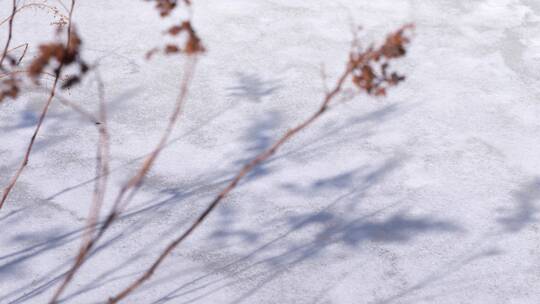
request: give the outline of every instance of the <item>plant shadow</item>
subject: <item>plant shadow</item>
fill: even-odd
[[[277,278],[283,270],[323,254],[332,246],[342,246],[353,252],[366,242],[406,242],[417,236],[428,233],[448,233],[461,231],[458,226],[443,220],[412,216],[403,211],[387,214],[385,208],[373,213],[359,216],[352,211],[367,191],[401,166],[404,158],[399,157],[388,160],[378,168],[364,166],[329,177],[320,178],[307,187],[294,184],[282,185],[283,189],[308,199],[331,190],[345,192],[322,211],[300,213],[283,219],[289,230],[221,269],[235,268],[229,274],[234,278],[251,269],[265,268],[266,277],[261,284],[234,301],[240,302],[247,299],[265,284]],[[155,221],[156,216],[170,213],[170,208],[175,208],[188,200],[198,200],[202,192],[208,194],[228,182],[235,170],[223,172],[217,172],[210,177],[193,178],[191,182],[164,190],[142,203],[143,207],[127,212],[119,220],[120,226],[91,253],[91,259],[98,253],[139,232]],[[39,237],[40,241],[16,251],[0,256],[0,271],[8,272],[34,260],[39,256],[59,250],[80,239],[83,232],[82,228],[65,232],[59,231],[48,231]],[[331,137],[346,128],[384,120],[399,112],[395,105],[388,105],[369,113],[352,118],[310,140],[304,145],[273,157],[252,176],[258,176],[271,173],[266,165],[278,165],[279,160],[298,156],[311,150],[319,150],[322,145],[332,145],[336,143],[331,141],[321,143],[321,139]],[[63,278],[71,261],[62,261],[46,273],[0,297],[0,301],[7,301],[11,304],[24,303],[48,291]],[[65,296],[62,301],[76,301],[77,297],[116,281],[134,277],[139,273],[117,274],[135,263],[147,252],[148,248],[141,248],[128,259],[99,274],[91,281],[81,285],[77,290]],[[242,154],[256,155],[272,142],[270,131],[280,123],[279,113],[269,113],[261,120],[254,120],[254,125],[240,140],[244,142],[246,147]],[[169,293],[156,303],[167,302],[198,289],[216,286],[215,291],[237,282],[223,282],[219,280],[202,282],[214,275],[211,273],[200,278],[196,278]],[[239,239],[255,245],[261,236],[258,230],[223,230],[212,233],[214,239]],[[317,230],[298,244],[288,237],[313,229]],[[177,233],[178,227],[172,227],[167,232],[155,238],[157,240]],[[278,250],[274,256],[260,258],[267,249]],[[201,282],[203,287],[185,288]],[[234,162],[239,165],[248,159],[242,158]],[[155,285],[149,284],[147,289]]]
[[[264,98],[268,97],[274,93],[282,87],[279,81],[262,79],[259,75],[255,74],[251,74],[242,72],[238,72],[235,74],[238,84],[227,88],[230,97],[238,98],[247,100],[251,102],[258,103],[262,102]]]
[[[244,287],[245,291],[227,303],[241,303],[246,301],[266,285],[298,265],[323,256],[332,256],[333,249],[339,247],[342,253],[353,255],[367,243],[406,243],[425,234],[462,233],[463,229],[449,221],[435,217],[411,215],[405,210],[391,211],[399,205],[399,201],[369,212],[363,212],[357,208],[362,205],[362,199],[370,189],[376,186],[400,167],[405,158],[398,157],[389,159],[377,168],[364,166],[329,177],[317,179],[307,186],[285,187],[296,194],[301,193],[305,199],[312,199],[331,188],[337,188],[342,194],[325,206],[322,210],[303,212],[280,219],[288,228],[282,233],[226,265],[211,270],[206,274],[182,284],[152,303],[193,303],[204,300],[211,295],[229,287],[241,285],[247,282],[257,282],[250,288]],[[212,235],[213,237],[236,238],[237,235],[226,232]],[[242,233],[259,234],[266,229],[262,228]],[[267,222],[265,226],[279,226],[279,222]],[[245,242],[256,242],[257,238],[246,238]],[[150,288],[160,282],[156,282],[145,288]],[[182,301],[182,297],[191,299]],[[270,229],[269,234],[276,234]]]

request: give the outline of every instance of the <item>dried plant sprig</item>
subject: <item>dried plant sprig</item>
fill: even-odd
[[[150,59],[157,53],[161,52],[165,54],[165,55],[180,54],[192,55],[197,54],[204,53],[206,50],[199,37],[193,27],[190,20],[185,20],[176,25],[171,26],[165,33],[166,34],[180,39],[184,38],[183,47],[176,43],[170,43],[166,45],[162,48],[157,47],[152,49],[146,54],[146,58]]]
[[[148,52],[146,56],[149,60],[156,52],[162,52],[167,55],[178,54],[184,54],[191,55],[198,54],[202,53],[206,51],[200,39],[192,26],[190,21],[182,21],[179,25],[175,25],[169,28],[166,33],[172,36],[180,36],[185,33],[185,41],[183,46],[179,46],[178,44],[167,44],[163,49],[155,48]]]
[[[0,52],[0,75],[5,74],[9,74],[7,79],[2,80],[0,83],[0,103],[8,97],[14,99],[18,97],[20,90],[19,82],[19,78],[14,74],[9,73],[9,71],[4,65],[4,63],[7,58],[11,66],[15,65],[16,61],[8,54],[13,35],[13,23],[17,10],[17,4],[16,0],[12,0],[12,10],[10,15],[7,20],[8,22],[8,36],[5,43],[3,49],[1,54]],[[0,201],[0,209],[2,205]]]
[[[77,261],[83,261],[90,248],[88,245],[92,243],[94,236],[95,229],[104,201],[106,192],[109,173],[110,151],[110,137],[108,129],[106,104],[105,103],[105,87],[100,75],[96,69],[95,73],[97,82],[99,105],[99,118],[100,122],[98,125],[99,137],[96,154],[96,174],[98,177],[95,182],[92,203],[86,223],[78,256]],[[56,303],[59,298],[74,276],[77,268],[72,268],[74,271],[69,271],[64,280],[51,299],[49,303]]]
[[[39,77],[43,72],[45,70],[55,62],[57,63],[52,69],[54,74],[58,73],[60,67],[64,68],[71,65],[76,65],[79,69],[79,74],[69,76],[62,84],[62,89],[69,88],[80,81],[83,76],[89,71],[89,67],[81,57],[80,53],[81,51],[82,41],[73,27],[70,31],[68,44],[66,44],[59,42],[53,42],[46,44],[39,45],[39,54],[30,65],[28,69],[28,73],[30,77],[36,84],[39,83]],[[58,32],[62,32],[60,27]]]
[[[6,59],[13,35],[13,23],[17,10],[17,2],[18,1],[14,0],[12,2],[12,10],[10,15],[7,20],[8,20],[8,36],[1,54],[0,55],[0,71],[4,71],[3,64],[5,59]]]
[[[38,122],[28,145],[24,154],[23,159],[19,167],[8,183],[8,185],[4,188],[2,196],[0,199],[0,209],[2,208],[14,186],[27,165],[28,164],[33,147],[38,134],[45,119],[51,104],[55,96],[57,88],[64,65],[74,61],[78,54],[76,51],[80,45],[80,38],[75,38],[72,34],[72,16],[76,0],[71,0],[71,4],[69,14],[69,19],[65,46],[59,49],[57,48],[55,52],[55,57],[59,60],[58,65],[54,70],[54,80],[48,97],[39,117]],[[72,47],[71,43],[77,44]]]
[[[69,41],[65,44],[59,41],[40,45],[38,55],[31,63],[27,70],[27,75],[35,84],[39,84],[40,77],[44,74],[49,74],[56,78],[60,65],[63,68],[72,65],[77,65],[80,73],[68,76],[66,79],[61,79],[61,89],[67,89],[80,82],[83,76],[89,71],[89,67],[80,56],[80,50],[82,41],[77,34],[76,30],[70,24],[69,33]],[[11,39],[12,18],[9,20],[10,32],[0,62],[0,78],[7,75],[10,78],[3,80],[0,84],[0,103],[7,98],[16,99],[21,91],[22,79],[14,73],[14,68],[20,64],[27,51],[28,44],[24,44],[8,50]],[[22,55],[17,59],[8,53],[20,47],[24,47]],[[65,26],[59,25],[56,33],[60,34]],[[3,63],[6,59],[9,63],[10,69],[4,67]],[[12,12],[13,16],[20,10],[15,7]],[[47,66],[55,65],[49,71],[47,71]]]
[[[184,50],[178,52],[189,55],[184,74],[183,78],[180,85],[180,91],[177,97],[175,105],[166,128],[154,150],[147,156],[140,168],[128,181],[120,190],[115,199],[111,210],[103,223],[95,235],[87,235],[84,239],[80,247],[74,263],[67,273],[59,287],[58,287],[49,303],[51,304],[56,303],[74,277],[86,260],[88,255],[101,238],[132,200],[141,186],[146,175],[152,167],[161,152],[167,143],[173,130],[179,119],[185,101],[187,97],[190,85],[194,74],[197,61],[197,55],[205,51],[189,22],[184,22],[180,27],[173,35],[176,35],[182,32],[186,32],[188,36]],[[103,198],[106,185],[106,180],[100,183],[98,179],[96,186],[94,194],[93,214],[91,216],[97,219]],[[103,157],[105,150],[98,150],[99,157]],[[105,163],[101,163],[101,170],[109,171],[105,167]],[[185,5],[190,5],[190,1],[184,0]],[[108,172],[102,172],[102,174],[108,174]],[[90,224],[96,224],[93,220]],[[102,134],[102,139],[106,136]],[[86,227],[89,229],[94,227]]]
[[[23,90],[26,92],[37,91],[47,93],[49,93],[51,89],[40,86],[34,87],[26,87],[21,86],[22,82],[21,78],[17,76],[20,74],[27,74],[28,70],[13,70],[6,74],[0,74],[0,104],[2,101],[2,95],[4,99],[9,98],[16,99],[19,93]],[[60,103],[72,109],[72,110],[96,125],[100,124],[99,118],[86,110],[76,102],[68,99],[64,96],[56,94],[55,97]],[[41,76],[49,76],[54,81],[55,75],[44,71]],[[11,89],[15,92],[10,92]]]
[[[13,22],[16,14],[25,9],[34,8],[44,9],[52,12],[55,18],[59,19],[52,24],[64,25],[67,24],[67,18],[56,6],[50,5],[44,2],[38,3],[26,3],[20,6],[17,6],[17,1],[13,0],[11,14],[0,22],[0,26],[7,22],[8,24],[8,36],[3,50],[0,54],[0,78],[9,77],[0,82],[0,103],[8,98],[15,99],[18,97],[21,90],[21,85],[22,79],[13,72],[13,67],[20,65],[21,62],[25,55],[29,45],[26,43],[11,49],[9,49],[12,40],[13,32]],[[24,46],[23,54],[17,59],[9,54],[11,52]],[[6,60],[9,62],[10,69],[4,65]]]
[[[275,154],[278,149],[298,133],[311,125],[327,111],[334,100],[342,91],[347,80],[352,76],[354,84],[362,91],[370,95],[384,95],[381,90],[395,85],[403,79],[395,80],[392,76],[388,77],[371,72],[378,82],[370,86],[363,82],[359,82],[354,78],[361,77],[363,72],[369,68],[373,70],[373,65],[379,64],[382,59],[387,66],[390,60],[404,56],[409,39],[405,32],[413,28],[413,25],[405,25],[392,34],[388,35],[384,44],[377,49],[370,48],[362,52],[357,49],[351,51],[345,70],[338,79],[332,90],[326,93],[319,109],[304,121],[295,127],[289,130],[271,146],[245,165],[241,169],[227,185],[210,203],[206,208],[189,227],[189,228],[175,239],[165,248],[154,262],[145,272],[118,294],[108,299],[109,304],[117,303],[129,295],[151,277],[169,254],[189,236],[193,233],[196,229],[231,191],[235,189],[241,180],[245,177],[255,168]],[[360,72],[360,75],[354,74]]]
[[[18,97],[21,90],[21,83],[22,81],[18,74],[19,74],[14,68],[18,65],[18,61],[14,57],[7,55],[8,62],[10,63],[9,68],[2,67],[0,74],[0,103],[1,103],[8,98],[15,99]]]
[[[170,15],[173,10],[177,7],[180,2],[184,3],[186,6],[190,6],[192,1],[188,0],[145,0],[148,1],[155,2],[155,6],[156,8],[159,12],[162,17],[164,17]]]
[[[0,104],[7,98],[16,99],[20,92],[21,80],[17,73],[15,69],[20,64],[26,53],[28,47],[27,43],[15,47],[5,51],[4,58],[9,64],[9,69],[0,64],[0,79],[6,78],[0,81]],[[21,55],[18,59],[8,53],[20,48],[23,48],[23,51]],[[9,47],[9,43],[7,42],[5,47]]]
[[[20,45],[12,48],[8,50],[8,53],[12,52],[18,49],[23,48],[22,54],[19,57],[14,63],[14,65],[19,66],[24,58],[27,52],[29,45],[28,43],[24,43]]]
[[[162,47],[157,47],[150,50],[146,56],[149,59],[158,52],[162,52],[166,55],[177,54],[185,54],[190,55],[199,54],[205,52],[205,48],[202,43],[201,40],[194,29],[191,22],[191,17],[186,20],[180,21],[179,23],[172,26],[164,33],[177,39],[184,39],[184,42],[180,44],[176,43],[170,43]],[[188,10],[191,6],[191,0],[185,0],[180,1],[176,0],[145,0],[155,2],[157,10],[160,12],[161,17],[169,16],[173,10],[175,10],[180,2],[184,3]]]
[[[187,33],[187,38],[184,47],[176,51],[170,52],[171,53],[181,52],[189,55],[194,54],[198,54],[203,52],[206,50],[202,44],[200,39],[195,31],[192,26],[190,21],[184,21],[179,25],[171,27],[168,31],[170,35],[176,36],[182,33]]]
[[[352,80],[355,85],[370,95],[381,96],[385,95],[388,88],[396,85],[405,79],[405,77],[395,72],[388,73],[389,62],[393,59],[404,56],[406,52],[405,46],[410,42],[410,38],[404,33],[414,28],[413,24],[407,24],[394,33],[388,36],[383,45],[376,49],[372,45],[365,51],[357,45],[350,54],[349,63],[353,68],[352,73]]]
[[[97,223],[104,200],[106,192],[109,172],[110,152],[110,138],[108,128],[106,103],[105,102],[105,86],[98,71],[96,75],[98,89],[99,109],[99,123],[97,124],[99,133],[99,138],[96,159],[96,174],[98,177],[95,184],[93,201],[88,218],[87,223],[85,236],[83,240],[83,244],[89,242],[93,236],[92,232]]]
[[[112,208],[105,220],[93,238],[85,240],[79,249],[77,256],[74,263],[67,273],[58,289],[49,303],[51,304],[56,303],[65,289],[73,279],[80,268],[86,260],[87,256],[105,233],[118,218],[122,212],[129,204],[141,186],[146,175],[152,167],[169,139],[172,132],[180,117],[181,112],[188,93],[191,82],[194,74],[197,61],[197,56],[190,56],[188,60],[183,78],[180,87],[180,91],[177,97],[175,105],[166,128],[159,142],[153,150],[145,159],[143,163],[139,169],[120,190],[116,197]]]
[[[0,104],[4,99],[9,98],[16,99],[20,93],[19,80],[16,76],[15,74],[11,74],[8,78],[0,81]]]
[[[45,2],[32,2],[30,3],[24,3],[23,5],[17,6],[15,14],[17,14],[24,10],[33,8],[47,11],[53,14],[54,21],[50,25],[67,25],[68,21],[68,17],[63,13],[54,5],[49,4]],[[10,17],[7,17],[0,21],[0,26],[4,24],[9,21]],[[65,8],[61,1],[57,1],[61,6]],[[68,11],[68,9],[65,10]]]

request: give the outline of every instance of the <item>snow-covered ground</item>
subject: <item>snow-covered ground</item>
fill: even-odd
[[[190,97],[178,127],[134,203],[111,230],[65,294],[65,303],[101,303],[138,276],[173,237],[181,233],[240,166],[317,108],[324,93],[320,70],[324,66],[330,84],[343,68],[351,40],[351,24],[363,25],[362,40],[369,42],[410,21],[418,27],[409,53],[397,66],[409,77],[384,100],[361,96],[334,109],[309,130],[303,132],[240,186],[196,233],[169,258],[152,279],[124,302],[138,303],[540,303],[540,2],[536,0],[338,0],[330,1],[272,0],[194,0],[194,25],[209,51],[200,61]],[[97,129],[68,108],[56,102],[39,138],[30,163],[0,215],[0,303],[46,303],[73,260],[92,197]],[[163,44],[162,32],[174,19],[161,20],[150,4],[134,0],[79,0],[73,18],[85,43],[84,56],[101,62],[111,123],[113,163],[109,200],[157,142],[177,94],[183,66],[181,57],[157,57],[147,62],[143,56],[152,47]],[[34,94],[0,105],[0,185],[5,185],[17,166],[35,124],[45,96]],[[51,16],[32,9],[17,16],[14,45],[25,42],[35,45],[52,35]],[[90,80],[65,95],[94,112],[97,102],[96,84]],[[8,15],[11,1],[0,0],[0,18]]]

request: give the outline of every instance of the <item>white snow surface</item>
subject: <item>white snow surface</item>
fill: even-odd
[[[380,303],[540,303],[540,3],[536,0],[346,0],[324,1],[276,0],[195,0],[192,20],[208,51],[199,62],[186,106],[172,137],[134,201],[106,235],[63,296],[62,303],[102,303],[141,274],[173,238],[183,232],[241,166],[285,132],[316,110],[323,96],[322,65],[330,86],[345,66],[351,38],[351,24],[362,25],[361,41],[380,41],[390,31],[409,21],[416,23],[416,33],[408,55],[394,66],[408,78],[385,98],[376,99],[361,95],[334,108],[312,127],[295,138],[239,186],[195,233],[172,254],[150,280],[123,302],[128,303]],[[57,101],[52,107],[27,168],[0,214],[0,304],[47,303],[75,256],[92,198],[97,134],[95,126]],[[161,33],[176,19],[161,19],[150,3],[134,0],[79,0],[73,18],[85,44],[84,57],[98,62],[105,82],[112,138],[112,168],[106,206],[159,140],[176,97],[184,66],[181,56],[144,58],[146,51],[167,41]],[[0,105],[0,185],[5,185],[19,163],[46,97],[42,94],[28,94]],[[51,16],[37,10],[27,10],[16,18],[14,44],[31,43],[26,63],[36,54],[36,45],[52,36]],[[62,94],[90,111],[97,111],[96,83],[91,76],[82,85]],[[0,16],[8,16],[11,1],[0,0]]]

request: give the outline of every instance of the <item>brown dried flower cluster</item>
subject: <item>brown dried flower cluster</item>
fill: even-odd
[[[87,227],[87,233],[77,255],[75,262],[65,276],[49,303],[57,303],[60,297],[86,260],[88,255],[104,234],[118,218],[141,186],[146,175],[167,143],[182,112],[183,105],[186,99],[196,66],[197,56],[189,56],[185,64],[186,68],[174,109],[171,114],[166,128],[158,144],[146,158],[141,167],[128,181],[121,189],[114,200],[113,206],[98,230],[94,233],[93,229],[96,225],[104,198],[107,182],[109,156],[108,139],[106,123],[106,114],[103,99],[103,84],[99,85],[101,98],[100,107],[100,139],[98,151],[98,171],[101,175],[96,185],[93,204]],[[185,42],[180,46],[176,44],[166,45],[161,51],[158,47],[148,53],[147,58],[159,51],[169,54],[181,53],[187,55],[196,55],[205,51],[200,39],[193,28],[189,18],[169,28],[164,34],[181,39],[185,38]],[[178,5],[179,1],[156,0],[156,6],[162,17],[168,16]],[[123,296],[107,301],[111,303],[117,303]],[[186,6],[190,6],[191,2],[187,0],[182,0]]]
[[[182,46],[172,43],[166,45],[162,48],[154,48],[147,53],[146,58],[150,59],[155,53],[162,52],[167,55],[183,53],[189,55],[203,53],[205,49],[193,27],[190,20],[185,20],[176,25],[174,25],[167,30],[166,34],[177,38],[179,36],[185,36],[185,41]],[[191,7],[191,0],[145,0],[148,1],[154,1],[156,4],[156,8],[162,17],[169,16],[174,9],[178,7],[179,2],[184,3],[187,7]]]
[[[164,17],[170,15],[170,14],[178,5],[179,0],[146,0],[149,1],[153,1],[156,3],[156,7],[160,13],[161,16]],[[192,1],[188,0],[182,0],[182,1],[185,5],[190,6]]]
[[[402,27],[388,36],[383,45],[376,49],[372,45],[366,51],[358,50],[351,52],[349,63],[352,69],[352,80],[355,85],[362,90],[371,95],[378,96],[385,96],[388,88],[396,85],[405,79],[405,77],[395,72],[388,72],[389,60],[404,56],[406,53],[406,45],[410,42],[410,38],[407,36],[407,32],[415,27],[411,23]]]
[[[254,170],[269,159],[284,145],[303,130],[308,128],[316,121],[325,114],[332,104],[339,100],[338,96],[343,93],[345,85],[351,76],[355,85],[370,95],[380,96],[386,94],[386,88],[394,86],[405,78],[395,73],[388,74],[387,69],[390,60],[404,56],[406,52],[405,48],[410,41],[405,35],[406,29],[412,29],[412,25],[407,25],[388,35],[383,45],[377,49],[370,47],[364,51],[358,48],[354,49],[349,58],[345,69],[331,90],[328,90],[322,100],[320,107],[311,115],[294,127],[287,130],[281,137],[243,166],[229,181],[192,223],[185,230],[169,243],[146,271],[120,292],[109,299],[108,304],[118,303],[137,289],[145,282],[149,280],[167,257],[200,226],[224,199]]]
[[[170,44],[165,47],[165,53],[168,54],[181,53],[190,54],[201,53],[205,51],[205,49],[200,40],[189,21],[183,21],[180,25],[176,25],[171,27],[167,32],[170,36],[177,36],[182,33],[186,33],[187,35],[186,41],[183,48],[176,46],[178,45]]]
[[[82,41],[74,29],[70,32],[69,41],[66,45],[60,42],[53,42],[39,46],[39,54],[30,65],[28,69],[28,75],[36,83],[38,83],[40,75],[44,72],[47,67],[51,65],[54,60],[58,64],[52,68],[54,75],[59,75],[61,67],[64,67],[72,65],[77,65],[79,69],[79,74],[72,75],[67,78],[62,85],[63,89],[69,88],[80,81],[84,75],[88,72],[89,68],[87,64],[81,59],[80,52]]]
[[[147,59],[150,59],[154,54],[158,52],[163,51],[164,54],[168,55],[181,53],[189,55],[197,54],[205,52],[205,49],[200,39],[192,26],[190,20],[185,20],[187,21],[182,21],[179,25],[175,25],[169,28],[166,32],[166,34],[175,37],[181,36],[181,34],[185,34],[185,41],[181,47],[177,44],[167,44],[162,50],[159,48],[155,48],[151,50],[147,53]]]
[[[9,63],[9,67],[0,66],[0,103],[8,98],[16,99],[18,97],[20,90],[20,80],[17,76],[15,69],[19,64],[21,62],[14,57],[9,54],[5,54],[5,60]]]
[[[405,55],[410,40],[408,33],[414,25],[405,25],[387,36],[383,44],[377,48],[372,45],[365,50],[355,44],[346,62],[345,69],[332,88],[325,93],[318,109],[305,119],[286,131],[282,136],[244,165],[185,230],[175,237],[161,252],[151,265],[126,287],[107,301],[111,304],[118,303],[150,279],[166,258],[176,248],[191,235],[242,181],[259,166],[268,160],[290,140],[302,131],[308,128],[318,120],[336,103],[350,81],[362,92],[375,96],[385,96],[388,89],[403,81],[405,77],[395,72],[388,71],[390,62]],[[58,303],[61,296],[108,229],[121,215],[142,185],[145,177],[166,145],[180,117],[193,77],[198,56],[188,56],[185,72],[174,108],[159,142],[145,159],[140,168],[122,187],[114,200],[113,206],[103,223],[98,226],[100,215],[105,198],[109,171],[110,151],[104,86],[96,67],[94,71],[98,82],[99,110],[99,137],[96,169],[98,173],[93,199],[82,242],[74,263],[65,276],[49,303]],[[66,41],[62,42],[56,41],[40,45],[38,55],[31,63],[26,71],[30,79],[37,83],[43,74],[53,74],[54,82],[20,166],[5,189],[0,201],[1,207],[27,164],[36,138],[55,95],[56,88],[66,66],[78,68],[79,73],[69,76],[63,81],[62,88],[69,88],[80,82],[90,68],[81,58],[82,41],[72,26],[71,21],[75,0],[71,0],[71,6],[69,15]],[[148,57],[157,52],[162,52],[167,55],[174,54],[197,55],[206,51],[192,24],[190,18],[169,28],[164,34],[183,42],[176,44],[172,43],[150,51]],[[14,0],[12,14],[10,18],[10,36],[0,59],[0,102],[5,98],[16,98],[19,94],[21,81],[15,68],[19,65],[26,50],[19,60],[8,55],[13,20],[17,7]],[[170,16],[173,11],[183,4],[188,9],[191,5],[191,0],[144,0],[154,2],[156,8],[162,17]],[[65,27],[59,27],[58,34],[63,31]],[[2,66],[4,61],[8,63],[7,67]]]
[[[49,0],[44,0],[41,2],[31,2],[18,4],[22,1],[13,1],[11,14],[4,19],[0,20],[0,26],[7,22],[8,26],[8,37],[3,50],[0,54],[0,102],[1,102],[8,98],[16,99],[21,91],[21,88],[23,80],[18,74],[24,73],[24,70],[18,69],[22,61],[26,54],[28,47],[28,43],[24,43],[16,47],[9,48],[12,41],[13,31],[13,21],[16,15],[17,14],[24,10],[33,8],[42,10],[51,13],[55,20],[52,24],[56,24],[60,28],[65,27],[68,23],[69,17],[63,14],[55,5],[51,5],[46,2]],[[22,55],[17,59],[10,53],[23,47]]]
[[[0,82],[0,104],[4,99],[9,98],[15,99],[17,98],[20,91],[19,80],[15,75],[16,74],[12,73],[6,77],[8,78],[1,81]]]
[[[147,59],[150,59],[155,53],[162,52],[167,55],[176,54],[180,53],[190,55],[202,53],[206,50],[205,49],[200,39],[192,26],[190,19],[182,21],[178,24],[171,27],[164,33],[174,37],[185,36],[185,41],[181,47],[179,44],[171,43],[166,45],[162,48],[157,47],[150,50],[146,55]],[[181,2],[187,7],[191,7],[191,0],[145,0],[148,1],[154,1],[156,4],[156,8],[162,17],[166,17],[170,15],[173,10],[177,8],[179,3]],[[186,35],[180,35],[184,33]]]

